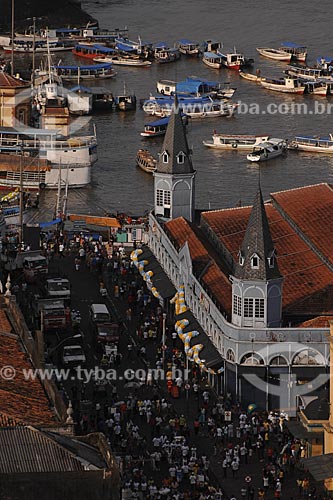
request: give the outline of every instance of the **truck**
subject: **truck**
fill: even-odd
[[[63,299],[65,303],[70,303],[71,293],[70,281],[65,278],[51,278],[46,280],[46,294],[48,298]]]
[[[63,299],[37,299],[37,314],[40,319],[41,326],[45,332],[52,331],[65,331],[70,325],[70,311],[68,307],[66,307]]]
[[[48,272],[48,265],[46,257],[39,254],[37,255],[28,255],[23,258],[23,271],[24,277],[27,283],[32,283],[36,282],[38,275],[46,275]]]

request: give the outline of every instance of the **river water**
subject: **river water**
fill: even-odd
[[[319,5],[309,0],[264,0],[223,2],[216,0],[204,1],[154,0],[124,0],[118,1],[100,0],[83,2],[83,8],[99,21],[101,28],[112,28],[128,26],[130,39],[136,39],[138,35],[144,40],[153,42],[166,41],[171,45],[181,37],[201,42],[208,39],[220,40],[226,48],[235,46],[247,56],[255,58],[255,68],[260,68],[262,76],[281,76],[286,64],[263,59],[254,49],[259,46],[278,47],[282,41],[294,41],[308,46],[308,63],[313,64],[319,55],[333,55],[331,40],[332,20],[332,2],[324,0]],[[282,138],[291,138],[296,134],[312,134],[325,135],[333,131],[331,114],[314,112],[315,101],[324,107],[329,104],[333,105],[333,97],[292,96],[268,91],[253,83],[240,78],[236,72],[225,70],[214,70],[207,67],[199,60],[182,57],[180,61],[164,65],[152,64],[151,68],[135,68],[117,67],[117,78],[102,83],[115,93],[122,90],[124,83],[135,92],[138,99],[148,98],[150,92],[155,92],[156,81],[160,79],[181,80],[190,74],[228,83],[237,88],[234,100],[243,104],[233,118],[218,118],[194,121],[189,126],[188,139],[193,151],[193,161],[196,171],[196,207],[213,209],[234,206],[241,200],[242,204],[252,202],[258,180],[258,167],[248,162],[244,153],[234,152],[217,152],[204,147],[201,141],[210,140],[213,130],[230,134],[267,134]],[[145,140],[139,135],[149,118],[138,106],[137,112],[125,113],[117,112],[95,116],[91,119],[96,125],[99,144],[99,161],[93,168],[93,182],[89,188],[70,192],[69,209],[94,212],[103,209],[111,212],[120,211],[139,215],[153,206],[153,177],[135,167],[135,155],[139,148],[147,148],[157,155],[162,146],[163,138]],[[260,171],[262,188],[266,199],[271,192],[322,182],[333,182],[333,157],[290,152],[285,156],[261,164]],[[310,114],[266,113],[269,103],[277,104],[305,103]],[[260,105],[260,114],[243,113],[244,105]],[[67,54],[63,60],[72,60],[73,56]]]

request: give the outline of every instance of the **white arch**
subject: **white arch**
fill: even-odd
[[[311,347],[307,347],[303,349],[301,349],[295,353],[292,359],[291,364],[294,366],[325,366],[325,360],[322,354],[317,350]],[[304,363],[300,362],[295,364],[295,359],[299,356],[300,358],[301,353],[304,353],[303,357]],[[310,357],[307,353],[308,353],[311,352],[315,354],[315,356],[311,356],[311,358]],[[311,359],[315,362],[309,362],[310,359]],[[301,358],[300,361],[302,360]]]
[[[288,366],[289,364],[288,360],[287,359],[284,355],[280,354],[274,354],[270,359],[268,363],[270,367],[271,366]],[[279,365],[272,364],[272,361],[277,358],[282,358],[285,362],[285,364],[277,364]]]
[[[265,298],[265,294],[263,290],[260,287],[256,286],[251,286],[247,288],[244,287],[244,291],[243,296],[245,298]],[[255,292],[252,291],[256,290],[255,291]]]
[[[191,189],[191,185],[189,184],[187,180],[183,179],[181,179],[177,181],[173,184],[173,190],[174,190],[176,186],[180,183],[185,183],[187,185],[188,189]]]
[[[156,181],[156,188],[159,189],[164,189],[171,190],[172,186],[169,180],[170,179],[163,178],[159,179],[155,177]]]
[[[265,365],[265,361],[262,355],[257,353],[257,352],[250,351],[246,353],[243,353],[239,360],[239,364],[242,365]],[[263,362],[261,363],[247,363],[243,361],[242,363],[242,361],[245,357],[249,357],[247,359],[251,358],[251,357],[255,359],[256,357],[258,358]]]
[[[236,360],[235,351],[234,353],[233,349],[229,348],[228,350],[227,348],[226,355],[226,360],[231,362],[235,362]],[[233,359],[229,359],[229,353],[230,353]]]

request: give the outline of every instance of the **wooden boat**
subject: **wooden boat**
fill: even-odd
[[[323,81],[304,81],[305,87],[305,93],[321,96],[327,96],[327,95],[329,91],[329,86],[327,82]]]
[[[294,65],[290,65],[285,72],[287,74],[290,76],[301,78],[305,80],[325,80],[333,82],[332,73],[325,69],[321,68],[313,67],[309,67]]]
[[[173,62],[180,59],[180,53],[178,49],[174,48],[170,48],[165,45],[159,44],[155,47],[154,55],[155,61],[161,64]]]
[[[299,151],[311,152],[316,153],[333,154],[333,134],[328,134],[328,137],[310,136],[296,136],[288,145],[288,149]]]
[[[266,135],[262,136],[250,135],[231,135],[219,134],[215,132],[212,136],[212,142],[203,141],[203,144],[207,147],[214,149],[233,150],[252,150],[256,146],[264,142],[269,142],[270,136]]]
[[[147,58],[151,56],[153,52],[152,45],[151,43],[143,42],[139,37],[137,41],[128,40],[128,37],[118,37],[115,41],[115,49],[122,54],[127,55],[137,55],[143,58]]]
[[[183,108],[183,112],[189,117],[193,119],[204,119],[209,118],[229,116],[229,117],[233,115],[236,108],[237,108],[238,104],[227,102],[220,100],[217,101],[211,100],[211,103],[204,103],[197,105],[189,105]]]
[[[140,135],[147,138],[148,137],[153,137],[165,135],[166,131],[169,121],[169,117],[166,117],[159,120],[157,120],[153,122],[146,123],[144,126],[144,131],[140,133]],[[182,115],[183,122],[186,126],[188,122],[188,118],[186,115]]]
[[[132,93],[128,92],[126,88],[126,85],[124,85],[124,89],[123,93],[119,94],[114,97],[115,108],[121,111],[131,111],[136,109],[136,96]]]
[[[280,47],[279,50],[281,50],[289,54],[291,54],[292,58],[298,60],[296,61],[305,62],[307,55],[307,47],[302,45],[297,44],[293,42],[283,42]]]
[[[157,92],[168,96],[171,95],[175,94],[177,82],[176,81],[166,80],[159,80],[157,83]]]
[[[157,164],[157,160],[152,156],[148,150],[143,149],[139,149],[137,153],[136,160],[136,162],[137,166],[146,172],[151,174],[156,170]]]
[[[246,73],[240,70],[238,75],[247,80],[257,82],[255,83],[260,83],[264,78],[256,74],[248,73]]]
[[[280,79],[272,79],[266,78],[260,81],[260,83],[265,89],[275,91],[286,93],[300,94],[304,94],[305,88],[304,83],[300,80],[296,78],[288,77],[284,77]]]
[[[291,52],[290,54],[282,50],[272,48],[260,47],[256,48],[256,49],[259,53],[261,55],[264,57],[275,60],[281,61],[290,62],[292,56]]]
[[[241,68],[253,65],[254,61],[253,59],[245,58],[244,55],[238,52],[237,52],[235,48],[234,51],[226,52],[225,54],[219,51],[218,50],[217,55],[221,57],[221,59],[222,65],[228,68],[234,70],[239,71]]]
[[[106,79],[115,77],[117,73],[113,69],[111,63],[100,63],[100,64],[77,66],[77,65],[70,66],[62,65],[53,66],[50,70],[55,70],[58,76],[59,76],[65,81],[79,81],[83,80],[86,81],[99,79]]]
[[[52,53],[57,52],[68,51],[73,49],[73,44],[69,45],[62,42],[47,42],[47,40],[35,42],[31,41],[15,40],[13,45],[4,45],[3,49],[6,53],[10,53],[13,51],[16,53],[47,53],[48,51]]]
[[[217,54],[212,52],[204,52],[202,59],[203,63],[210,67],[211,68],[216,69],[220,69],[222,66],[222,61],[221,57]]]
[[[211,52],[216,53],[221,50],[222,46],[221,42],[211,40],[207,40],[203,42],[203,48],[202,52]]]
[[[247,160],[253,162],[257,162],[266,161],[273,158],[280,156],[284,153],[287,147],[286,141],[282,139],[274,138],[270,138],[269,140],[261,143],[254,147],[252,152],[247,155]]]
[[[79,57],[91,59],[93,60],[98,57],[109,57],[115,54],[114,49],[106,47],[102,45],[96,44],[77,44],[72,51],[73,54]],[[102,61],[105,62],[107,61]]]
[[[113,55],[115,56],[105,57],[97,57],[93,59],[94,62],[99,63],[110,63],[114,65],[130,66],[133,67],[133,66],[138,67],[146,67],[151,66],[152,63],[150,61],[139,59],[134,59],[129,57],[125,57],[118,55]]]
[[[180,53],[185,55],[188,56],[194,57],[198,57],[200,53],[200,47],[198,43],[187,39],[180,39],[177,43],[177,47]]]

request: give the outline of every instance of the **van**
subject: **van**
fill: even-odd
[[[107,323],[111,321],[111,316],[107,307],[105,304],[92,304],[90,307],[90,317],[92,322],[95,323]]]

